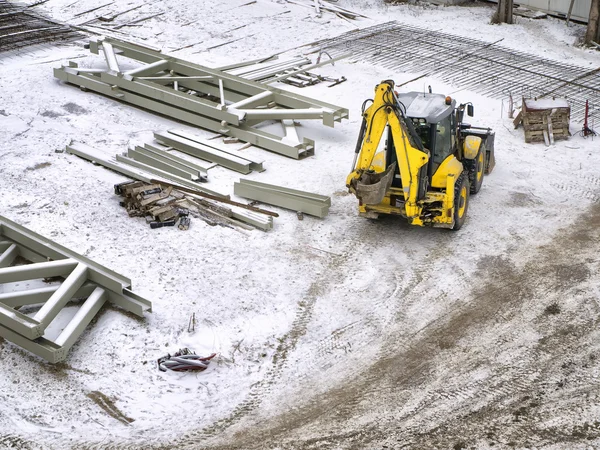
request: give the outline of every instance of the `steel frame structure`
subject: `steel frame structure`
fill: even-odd
[[[216,69],[212,69],[164,54],[156,49],[105,37],[90,40],[90,51],[95,54],[104,54],[108,68],[104,70],[78,68],[76,62],[54,69],[54,76],[61,80],[146,109],[219,133],[240,139],[262,148],[297,159],[314,153],[314,141],[307,139],[294,141],[287,132],[281,137],[255,127],[263,121],[272,121],[314,119],[322,120],[323,124],[332,127],[335,123],[348,118],[347,109],[262,84]],[[121,70],[117,55],[137,61],[144,64],[130,70]]]
[[[11,287],[9,283],[58,277],[64,278],[61,284],[15,291],[0,292],[0,336],[52,363],[56,363],[65,359],[69,350],[74,344],[87,326],[107,301],[142,318],[145,312],[150,312],[152,307],[149,301],[132,292],[130,280],[84,257],[5,218],[0,215],[0,285],[4,285],[4,289]],[[56,339],[51,340],[44,337],[46,330],[66,305],[74,299],[87,298],[73,317]],[[42,305],[32,317],[21,312],[18,308]],[[30,263],[14,265],[18,257]]]
[[[394,21],[346,33],[334,38],[314,43],[315,51],[323,50],[334,57],[349,52],[364,61],[400,72],[411,72],[434,76],[463,88],[470,89],[495,98],[542,97],[565,97],[570,103],[572,117],[583,122],[586,100],[590,103],[590,115],[600,120],[600,68],[590,69],[538,57],[534,55],[500,46],[495,42],[486,42],[403,24]]]

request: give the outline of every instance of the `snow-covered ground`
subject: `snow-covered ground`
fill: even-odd
[[[59,151],[74,139],[104,150],[108,156],[125,150],[129,143],[152,141],[152,131],[175,126],[172,121],[56,81],[51,69],[70,59],[85,67],[103,66],[101,58],[76,45],[38,49],[0,57],[4,74],[0,79],[0,214],[132,279],[134,291],[152,300],[155,310],[142,321],[111,307],[104,310],[72,349],[66,363],[52,366],[0,339],[0,448],[418,448],[587,448],[600,446],[600,373],[598,259],[600,236],[600,141],[578,136],[551,145],[525,144],[522,129],[515,130],[501,102],[427,77],[404,87],[420,91],[424,84],[476,105],[474,122],[496,130],[496,168],[470,203],[467,223],[459,233],[407,226],[400,218],[385,218],[375,223],[357,217],[356,201],[344,188],[360,124],[360,106],[380,80],[392,78],[399,83],[416,77],[349,59],[318,69],[319,73],[348,77],[348,81],[330,89],[323,84],[304,89],[285,88],[350,109],[350,119],[332,129],[305,120],[300,132],[318,142],[315,156],[298,162],[253,147],[243,151],[264,158],[267,171],[248,177],[332,196],[330,215],[322,220],[281,210],[270,233],[213,227],[195,219],[189,231],[149,228],[142,219],[129,218],[112,192],[112,185],[126,178]],[[351,30],[392,20],[492,42],[503,37],[502,45],[588,68],[600,66],[600,53],[573,46],[585,27],[550,18],[536,21],[518,17],[515,25],[489,25],[493,7],[484,3],[469,7],[438,7],[427,4],[388,6],[381,0],[339,0],[340,5],[370,17],[353,22],[280,0],[165,1],[151,2],[115,20],[123,23],[163,12],[161,16],[120,30],[116,36],[143,42],[209,67],[270,55]],[[50,0],[37,8],[49,17],[73,24],[131,8],[142,2],[122,1],[89,14],[75,15],[100,5],[94,0]],[[161,373],[154,360],[185,345],[203,354],[219,353],[207,371],[199,374]],[[210,170],[210,184],[232,193],[237,174],[218,167]],[[198,319],[194,333],[187,330],[192,313]],[[233,43],[211,50],[206,48],[239,38]],[[582,126],[572,122],[574,134]]]

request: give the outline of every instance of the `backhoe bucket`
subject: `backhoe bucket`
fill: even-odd
[[[383,200],[392,183],[396,167],[396,163],[394,162],[383,172],[378,173],[374,172],[364,172],[356,184],[355,188],[356,196],[363,204],[370,205],[375,205],[380,204]]]

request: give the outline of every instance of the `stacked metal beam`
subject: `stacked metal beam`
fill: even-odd
[[[298,212],[304,213],[322,218],[328,214],[331,203],[330,197],[318,194],[283,187],[249,180],[242,179],[234,184],[234,191],[235,195],[268,204],[278,206]]]
[[[81,87],[218,133],[236,138],[265,149],[297,159],[314,153],[314,141],[306,138],[299,139],[285,127],[281,136],[255,128],[260,122],[309,119],[321,120],[325,125],[333,127],[335,122],[348,118],[347,109],[271,87],[218,70],[205,67],[163,54],[155,49],[110,38],[99,38],[90,40],[90,50],[96,54],[103,53],[108,66],[105,70],[80,69],[75,62],[54,70],[55,77]],[[129,58],[145,64],[131,70],[122,71],[117,60],[117,55]]]
[[[106,301],[110,302],[141,317],[147,311],[151,311],[151,302],[131,292],[130,280],[5,218],[0,215],[0,319],[0,336],[54,364],[65,359],[69,350]],[[56,338],[50,341],[45,335],[47,329],[70,301],[87,297],[75,315]],[[40,307],[32,317],[22,312],[19,308]],[[48,285],[36,280],[48,279],[65,279],[61,283]],[[24,289],[14,290],[14,282],[34,285]]]
[[[247,174],[253,171],[261,172],[265,170],[263,166],[263,162],[251,159],[245,156],[237,155],[232,154],[224,150],[214,147],[210,142],[192,134],[184,131],[176,130],[160,132],[154,132],[155,140],[168,146],[194,157],[217,164],[240,173]]]

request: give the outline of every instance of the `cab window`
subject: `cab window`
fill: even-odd
[[[440,121],[436,126],[435,140],[434,163],[437,168],[453,151],[452,132],[450,116],[448,116]]]

